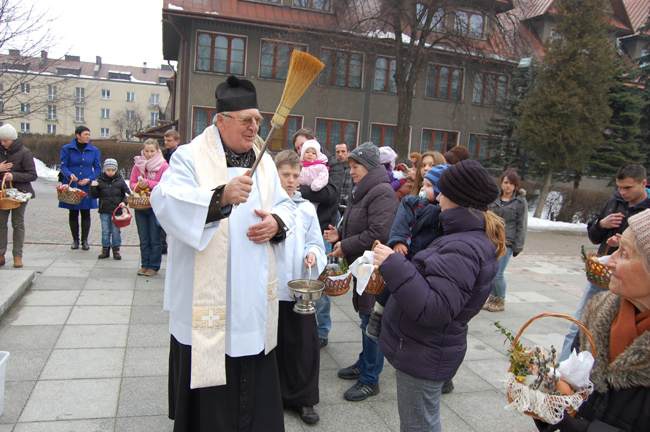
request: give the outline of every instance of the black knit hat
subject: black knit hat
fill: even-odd
[[[241,79],[231,75],[227,78],[226,82],[221,83],[216,89],[215,94],[217,101],[217,112],[222,113],[220,112],[238,111],[253,108],[258,108],[255,86],[249,80]]]
[[[368,170],[370,170],[378,166],[379,166],[379,161],[380,153],[378,148],[371,142],[364,142],[349,153],[348,157],[353,160],[362,165]]]
[[[492,177],[478,161],[468,159],[451,166],[443,173],[438,184],[441,193],[452,201],[460,206],[479,209],[485,211],[488,205],[497,199],[499,194],[499,190],[496,183]]]

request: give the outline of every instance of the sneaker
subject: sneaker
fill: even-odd
[[[369,317],[369,321],[366,328],[365,333],[367,337],[376,342],[378,341],[381,329],[381,324],[382,314],[380,314],[375,311],[373,311]]]
[[[448,394],[452,392],[453,392],[454,388],[453,380],[450,379],[443,384],[442,390],[442,394]]]
[[[347,380],[358,380],[358,379],[360,375],[360,369],[355,365],[353,365],[348,367],[340,369],[337,374],[339,378]]]
[[[328,339],[326,338],[319,338],[320,348],[323,348],[327,346],[328,344]]]
[[[505,299],[497,297],[494,297],[493,302],[488,305],[485,309],[490,312],[501,312],[505,310]]]
[[[488,310],[489,305],[493,302],[495,297],[493,295],[489,295],[486,301],[482,307],[483,310]]]
[[[156,275],[157,275],[158,272],[156,270],[152,269],[145,269],[145,271],[144,276],[148,277],[152,277]]]
[[[23,263],[22,258],[21,256],[14,256],[14,260],[13,267],[16,268],[21,268],[23,267]]]
[[[379,395],[379,388],[378,384],[370,385],[357,382],[349,389],[344,393],[344,398],[349,401],[362,401],[366,399],[371,396]]]
[[[137,271],[137,275],[142,276],[146,275],[147,269],[146,269],[142,267]]]

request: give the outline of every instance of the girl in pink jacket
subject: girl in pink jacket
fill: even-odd
[[[149,277],[156,275],[160,268],[162,255],[162,251],[160,231],[160,227],[152,208],[140,210],[135,210],[135,217],[140,240],[141,266],[137,274]],[[141,155],[134,157],[134,165],[130,177],[130,187],[135,192],[149,194],[158,184],[168,165],[163,156],[158,143],[155,139],[147,139],[144,143]]]
[[[299,178],[299,184],[310,186],[310,189],[315,192],[319,191],[326,186],[329,180],[329,169],[327,163],[327,157],[321,153],[321,146],[315,139],[311,139],[304,142],[301,149],[301,157],[302,169]]]

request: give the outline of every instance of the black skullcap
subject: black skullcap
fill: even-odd
[[[217,113],[225,112],[238,111],[253,108],[258,108],[255,86],[249,80],[241,79],[231,75],[227,79],[216,88],[215,97],[217,100]]]
[[[442,194],[458,205],[465,207],[474,208],[485,211],[490,203],[496,200],[499,194],[499,190],[493,178],[478,161],[468,159],[451,166],[443,173],[438,183],[438,187]]]

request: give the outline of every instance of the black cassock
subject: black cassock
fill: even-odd
[[[222,386],[197,389],[190,389],[191,363],[191,346],[181,344],[171,335],[169,366],[169,418],[174,420],[174,432],[284,432],[284,419],[275,348],[267,356],[262,352],[254,356],[234,357],[226,356],[226,372],[227,384]]]
[[[294,302],[280,301],[279,306],[278,331],[278,344],[276,348],[280,382],[283,403],[285,408],[297,408],[305,406],[313,406],[319,403],[319,382],[320,348],[315,315],[303,315],[292,312]]]

